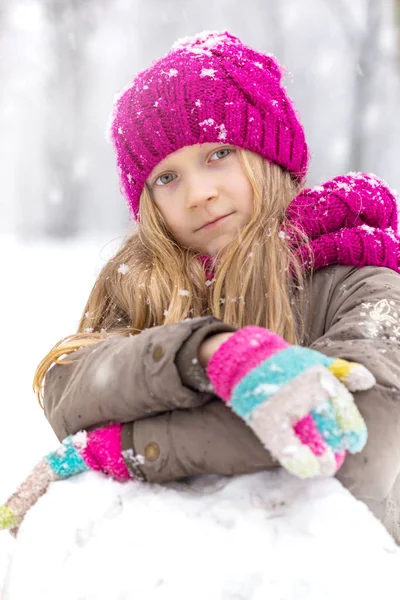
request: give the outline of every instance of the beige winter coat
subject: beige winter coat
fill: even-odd
[[[153,482],[164,482],[204,473],[227,474],[249,473],[278,466],[245,423],[231,412],[210,390],[208,379],[197,360],[198,346],[208,335],[236,330],[213,317],[202,317],[167,326],[154,327],[130,338],[113,337],[102,343],[77,351],[72,364],[54,365],[46,376],[44,392],[45,414],[59,439],[85,428],[91,428],[111,422],[123,422],[123,449],[133,449],[127,467],[138,476]],[[307,334],[306,345],[328,355],[362,363],[376,376],[377,384],[373,389],[355,394],[355,399],[368,427],[368,442],[362,453],[348,456],[336,477],[358,498],[364,501],[399,540],[396,511],[400,501],[400,458],[400,276],[387,268],[332,266],[318,271],[313,275],[310,311],[306,311]],[[135,455],[143,455],[145,462],[139,466]]]

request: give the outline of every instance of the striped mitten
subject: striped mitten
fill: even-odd
[[[367,432],[365,423],[359,412],[349,391],[366,390],[375,384],[375,377],[362,365],[328,357],[316,351],[300,346],[290,345],[282,338],[266,329],[255,326],[247,326],[234,333],[212,356],[208,364],[207,373],[216,393],[248,424],[266,448],[289,472],[302,478],[334,475],[343,463],[346,452],[355,453],[360,452],[366,444]]]
[[[6,504],[0,507],[0,529],[11,529],[11,534],[16,535],[18,528],[27,512],[47,490],[51,482],[68,478],[87,470],[101,471],[119,481],[125,481],[134,477],[128,470],[123,458],[121,443],[121,435],[122,425],[117,423],[88,432],[81,431],[64,439],[57,450],[50,453],[38,463],[31,473],[14,494],[7,500]]]

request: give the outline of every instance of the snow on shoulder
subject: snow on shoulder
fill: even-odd
[[[222,600],[279,600],[349,600],[382,597],[388,600],[398,598],[398,574],[400,570],[400,550],[383,527],[362,503],[354,499],[335,478],[306,481],[294,478],[281,469],[275,472],[266,472],[229,478],[209,476],[163,486],[131,482],[122,484],[92,472],[52,484],[49,490],[28,513],[19,532],[1,600],[55,600],[122,600],[130,597],[145,600]]]

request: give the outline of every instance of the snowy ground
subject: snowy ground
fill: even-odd
[[[193,481],[189,489],[178,483],[168,487],[116,483],[92,472],[54,485],[27,517],[16,544],[9,534],[0,532],[0,599],[68,600],[179,599],[236,600],[321,600],[383,597],[387,600],[399,598],[400,551],[374,517],[335,480],[303,482],[280,472],[225,479],[211,477]],[[111,253],[115,243],[104,248],[107,239],[48,245],[22,245],[9,238],[0,238],[2,285],[0,308],[3,316],[1,358],[3,388],[0,427],[0,502],[7,498],[43,454],[54,448],[57,442],[30,388],[34,369],[39,360],[59,338],[73,332],[98,269]],[[11,556],[12,566],[2,595],[2,582]]]
[[[98,270],[111,254],[115,245],[107,240],[82,240],[78,242],[22,244],[12,237],[0,236],[1,291],[0,304],[2,343],[0,347],[0,357],[2,388],[0,430],[0,503],[5,500],[42,456],[58,442],[48,424],[31,390],[34,371],[39,361],[60,338],[76,330],[77,323]],[[0,533],[0,588],[7,562],[7,554],[12,537]]]

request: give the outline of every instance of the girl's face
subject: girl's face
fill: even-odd
[[[213,255],[234,239],[250,220],[253,210],[253,190],[239,160],[237,148],[228,144],[214,143],[205,143],[185,147],[169,155],[155,167],[146,182],[152,193],[154,200],[171,232],[182,246],[189,247],[204,254]]]

